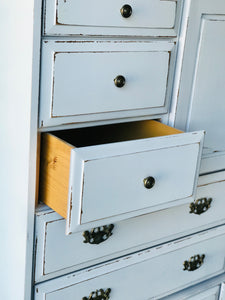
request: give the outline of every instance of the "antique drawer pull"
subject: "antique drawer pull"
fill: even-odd
[[[210,208],[212,200],[212,198],[203,198],[196,200],[197,201],[191,203],[189,207],[190,207],[190,213],[198,214],[199,215],[205,212]]]
[[[132,14],[132,7],[130,5],[126,4],[120,9],[121,15],[125,18],[129,18]]]
[[[103,289],[97,290],[95,292],[91,292],[91,293],[87,299],[87,297],[83,297],[82,300],[106,300],[110,299],[110,294],[111,290],[109,287],[108,289],[104,291]]]
[[[114,225],[112,224],[108,225],[106,225],[104,226],[91,229],[91,231],[84,231],[83,233],[83,237],[86,239],[82,242],[86,243],[93,244],[99,244],[105,241],[112,235],[112,231],[114,227]]]
[[[183,266],[184,266],[183,270],[192,271],[197,270],[195,269],[201,268],[199,267],[203,264],[205,256],[204,254],[202,255],[196,255],[191,257],[188,261],[184,261]]]
[[[145,188],[150,189],[155,185],[155,181],[154,177],[148,176],[150,177],[148,177],[143,180]]]
[[[121,75],[118,75],[114,80],[115,86],[119,88],[123,87],[125,85],[126,81],[125,77]]]

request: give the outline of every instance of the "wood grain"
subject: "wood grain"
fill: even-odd
[[[68,192],[69,180],[70,158],[70,152],[73,147],[56,137],[51,134],[45,133],[42,135],[41,146],[40,177],[40,187],[39,191],[40,195],[39,199],[54,210],[63,217],[67,219],[67,210]]]
[[[183,131],[177,129],[166,125],[162,123],[152,120],[148,121],[145,121],[144,124],[144,128],[147,133],[148,131],[149,137],[154,137],[170,135],[176,134],[183,133]]]

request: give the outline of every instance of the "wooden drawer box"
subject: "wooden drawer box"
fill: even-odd
[[[45,0],[44,17],[44,26],[43,31],[45,35],[78,35],[82,34],[89,35],[131,35],[135,36],[139,35],[166,36],[176,36],[177,19],[176,17],[180,9],[180,1],[172,0],[165,1],[159,0],[137,0],[139,1],[131,0],[129,2],[129,6],[123,6],[126,4],[118,0],[113,0],[105,2],[104,0],[97,0],[93,1],[87,0],[68,1],[60,0]]]
[[[43,134],[42,141],[40,182],[40,200],[52,208],[67,220],[67,234],[73,232],[100,226],[124,219],[175,205],[189,202],[194,197],[202,148],[204,132],[185,133],[155,121],[143,121],[139,122],[100,126],[80,129],[74,129]]]
[[[217,228],[178,240],[174,242],[140,252],[88,269],[52,280],[36,285],[35,294],[35,300],[42,300],[44,295],[46,300],[60,300],[65,299],[69,300],[80,299],[87,299],[92,292],[98,290],[108,291],[110,294],[110,300],[122,300],[126,299],[135,300],[158,299],[186,287],[224,272],[225,246],[225,226]]]
[[[61,41],[47,40],[43,42],[42,61],[41,89],[40,98],[40,127],[52,126],[65,124],[104,120],[119,118],[134,117],[146,115],[165,114],[168,110],[174,61],[173,49],[175,44],[171,42],[142,42],[138,43],[135,41],[124,42],[116,41],[88,41],[84,42],[74,41]]]

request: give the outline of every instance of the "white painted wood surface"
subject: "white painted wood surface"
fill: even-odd
[[[209,293],[218,290],[219,294],[217,295],[216,293],[216,300],[223,300],[225,299],[221,298],[222,294],[223,283],[225,280],[225,273],[221,275],[216,276],[213,278],[205,281],[200,284],[197,284],[189,288],[187,288],[181,291],[171,295],[161,299],[164,300],[188,300],[193,299],[190,297],[193,297],[200,294],[200,295],[204,295],[204,293]]]
[[[48,88],[53,88],[52,111],[52,117],[58,117],[115,111],[139,109],[154,107],[165,107],[166,92],[170,53],[168,51],[160,52],[130,52],[108,52],[102,53],[99,49],[99,52],[85,52],[81,53],[71,52],[65,47],[64,52],[57,52],[54,56],[54,67],[53,76],[54,86]],[[125,85],[121,88],[117,88],[114,83],[114,78],[122,74],[126,81]],[[43,96],[43,101],[47,97]]]
[[[220,288],[219,286],[206,290],[205,292],[202,292],[193,296],[188,297],[185,299],[190,300],[218,300],[218,299]]]
[[[124,42],[112,40],[105,41],[95,40],[89,41],[59,40],[44,40],[42,48],[42,63],[40,105],[40,110],[39,127],[52,126],[69,123],[75,123],[100,120],[114,119],[122,116],[123,118],[153,114],[165,114],[168,110],[171,94],[174,66],[175,50],[173,41],[146,41],[138,42],[129,40]],[[114,78],[119,75],[123,75],[126,80],[125,86],[121,88],[117,88],[114,83]]]
[[[121,15],[120,10],[125,3],[120,0],[106,2],[102,0],[94,0],[96,1],[87,0],[83,1],[45,0],[44,18],[45,18],[43,29],[44,34],[49,35],[69,35],[73,34],[96,35],[134,35],[173,36],[176,34],[177,26],[177,22],[179,18],[180,6],[180,1],[172,0],[165,1],[157,0],[151,0],[147,1],[143,0],[130,0],[128,4],[132,7],[132,15],[128,18],[123,18]]]
[[[93,146],[77,148],[71,149],[71,162],[68,199],[67,228],[66,229],[67,234],[92,227],[100,226],[152,211],[188,202],[194,198],[195,194],[204,133],[202,132],[196,132],[192,133],[185,133],[161,137],[152,138]],[[153,176],[156,182],[155,186],[149,190],[144,187],[143,179],[149,176]]]
[[[225,65],[224,64],[223,54],[225,49],[224,37],[225,27],[225,4],[223,0],[209,1],[191,1],[190,13],[187,30],[187,34],[181,75],[177,109],[175,120],[175,126],[186,131],[199,130],[204,128],[206,131],[206,137],[203,151],[204,155],[201,168],[201,173],[211,172],[217,170],[225,169],[225,154],[224,131],[223,129],[225,125],[224,120],[225,107],[223,99],[224,99],[225,91],[223,82]]]
[[[225,178],[215,174],[213,178],[205,178],[197,190],[196,199],[203,198],[212,198],[212,204],[208,211],[200,215],[190,214],[189,203],[183,205],[119,222],[114,224],[113,235],[106,241],[98,245],[83,244],[84,239],[81,232],[66,236],[65,231],[66,221],[54,212],[47,210],[42,211],[36,215],[36,254],[35,281],[38,282],[62,275],[107,260],[133,252],[180,237],[214,226],[224,223],[225,219],[225,215],[224,211],[225,207],[224,198],[225,182]]]
[[[213,287],[209,287],[211,284],[210,279],[202,284],[199,284],[198,287],[196,286],[193,288],[189,288],[185,290],[170,296],[162,299],[162,300],[166,299],[171,300],[221,300],[223,299],[219,298],[220,292],[220,285],[217,284],[217,285]]]
[[[110,299],[121,300],[128,298],[132,300],[153,299],[158,299],[174,292],[179,289],[186,287],[203,280],[224,272],[225,244],[225,227],[221,226],[202,233],[198,234],[167,244],[118,259],[98,266],[52,280],[36,285],[35,294],[35,300],[63,300],[61,299],[73,300],[75,296],[80,299],[85,296],[88,297],[91,292],[101,288],[105,289],[112,288]],[[198,269],[192,272],[183,271],[183,262],[198,253],[199,254],[205,254],[205,259],[203,265]]]
[[[32,269],[33,247],[33,226],[35,199],[35,192],[36,144],[38,95],[40,26],[41,20],[41,1],[25,0],[0,1],[0,32],[2,40],[0,48],[0,135],[0,155],[1,159],[0,178],[1,201],[0,228],[1,243],[0,252],[0,298],[10,300],[30,300],[32,291]]]
[[[224,281],[221,285],[220,296],[219,300],[224,300],[225,298],[225,284]]]
[[[188,300],[218,300],[218,299],[220,288],[219,286],[213,288],[206,290],[206,291],[190,297],[189,296]]]

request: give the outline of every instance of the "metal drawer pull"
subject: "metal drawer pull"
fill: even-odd
[[[150,177],[148,177],[143,180],[145,188],[150,189],[155,185],[155,181],[154,177],[148,176]]]
[[[188,261],[184,261],[183,266],[184,266],[183,270],[191,271],[195,271],[196,269],[200,268],[204,261],[205,256],[204,254],[202,255],[196,255],[191,257]]]
[[[189,205],[190,209],[190,213],[198,214],[199,215],[205,212],[210,208],[212,200],[212,198],[202,198],[200,199],[199,199],[194,202],[193,202]]]
[[[108,225],[107,225],[91,229],[91,231],[84,231],[83,233],[83,237],[86,239],[82,242],[86,243],[93,244],[99,244],[105,241],[112,235],[112,231],[114,227],[114,225],[112,224]]]
[[[126,4],[120,9],[121,15],[125,18],[129,18],[132,14],[132,7],[130,5]]]
[[[119,88],[123,87],[125,85],[126,81],[125,77],[121,75],[118,75],[114,80],[115,86]]]
[[[96,291],[91,293],[87,299],[87,297],[83,297],[82,300],[106,300],[110,299],[110,294],[111,290],[109,287],[105,292],[103,289],[97,290]]]

